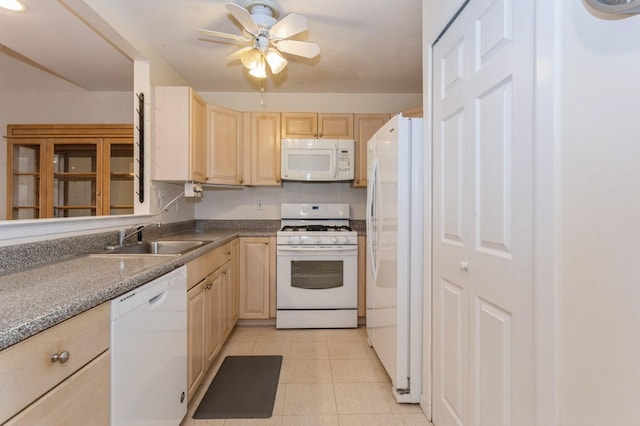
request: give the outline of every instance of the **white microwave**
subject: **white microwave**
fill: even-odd
[[[349,181],[354,179],[354,141],[339,139],[281,139],[281,180],[298,181]]]

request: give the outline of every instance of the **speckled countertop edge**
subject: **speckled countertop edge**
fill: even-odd
[[[0,350],[4,349],[98,305],[106,302],[170,271],[238,237],[275,236],[277,229],[252,228],[244,229],[206,229],[174,233],[171,238],[206,240],[212,242],[180,256],[146,257],[91,257],[86,254],[11,272],[0,277]]]

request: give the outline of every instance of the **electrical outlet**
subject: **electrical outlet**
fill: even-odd
[[[263,210],[263,201],[262,199],[258,199],[257,201],[256,199],[256,210],[261,211]]]

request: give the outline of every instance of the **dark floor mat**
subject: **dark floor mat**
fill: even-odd
[[[194,419],[258,418],[270,418],[272,414],[283,356],[227,356],[224,360],[193,416]]]

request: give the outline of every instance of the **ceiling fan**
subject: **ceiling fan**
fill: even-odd
[[[243,65],[249,70],[249,74],[258,78],[266,78],[266,63],[273,74],[277,74],[286,67],[287,61],[280,52],[312,59],[320,53],[319,47],[316,43],[294,40],[288,40],[288,38],[307,30],[307,21],[305,17],[295,13],[291,13],[278,21],[280,9],[275,3],[269,0],[248,0],[241,6],[231,3],[226,4],[226,8],[231,14],[243,27],[243,35],[238,35],[204,29],[198,30],[207,35],[231,39],[250,44],[228,56],[226,60],[233,60],[240,59]]]

